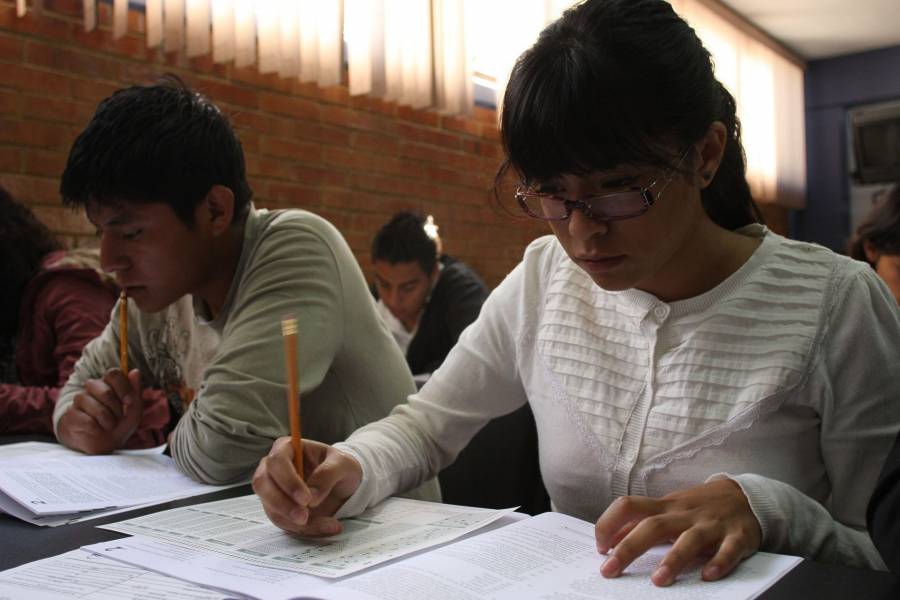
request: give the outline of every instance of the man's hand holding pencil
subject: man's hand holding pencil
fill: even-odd
[[[143,403],[141,379],[138,369],[128,370],[128,327],[127,300],[123,291],[119,301],[119,352],[120,364],[118,369],[109,369],[101,379],[90,379],[85,384],[82,393],[77,394],[72,405],[62,416],[58,425],[58,436],[65,445],[89,454],[105,454],[121,448],[139,426],[143,413]]]

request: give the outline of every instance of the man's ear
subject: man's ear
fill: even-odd
[[[722,161],[728,139],[726,126],[721,121],[715,121],[709,127],[705,136],[695,145],[700,161],[694,172],[698,186],[702,190],[711,183]]]
[[[217,236],[228,230],[234,220],[234,195],[230,188],[218,184],[212,186],[204,199],[198,206],[197,215],[197,222],[203,225],[212,235]]]
[[[875,265],[880,257],[880,253],[875,249],[869,240],[863,240],[863,248],[866,259],[870,264]]]

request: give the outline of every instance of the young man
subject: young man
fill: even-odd
[[[53,419],[57,438],[68,446],[94,454],[112,451],[126,443],[142,413],[141,388],[147,384],[165,390],[178,420],[168,442],[173,458],[186,475],[207,483],[227,483],[247,478],[278,436],[287,434],[289,420],[281,326],[282,318],[292,313],[299,322],[299,366],[304,438],[340,441],[360,426],[382,417],[416,388],[402,356],[378,318],[360,269],[343,238],[328,222],[306,211],[257,211],[252,205],[241,146],[229,123],[216,106],[172,77],[155,86],[123,88],[101,103],[90,123],[75,141],[62,179],[61,194],[68,205],[84,207],[100,238],[101,264],[128,294],[128,374],[119,369],[119,306],[101,336],[89,344],[60,396]]]
[[[411,370],[416,374],[433,372],[442,362],[465,328],[476,319],[489,292],[482,280],[473,270],[463,263],[440,253],[440,241],[434,224],[415,214],[405,212],[397,214],[378,231],[372,245],[375,289],[379,311],[405,354]]]

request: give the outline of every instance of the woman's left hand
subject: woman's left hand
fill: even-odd
[[[761,545],[761,528],[741,488],[731,479],[722,479],[687,489],[677,491],[658,499],[639,496],[627,496],[616,499],[596,522],[595,532],[598,550],[602,555],[614,550],[601,568],[603,577],[617,577],[627,566],[653,546],[668,542],[675,542],[651,576],[653,583],[659,586],[669,586],[681,571],[690,566],[698,559],[712,556],[703,567],[702,578],[708,581],[717,580],[731,572],[743,559],[755,553]]]

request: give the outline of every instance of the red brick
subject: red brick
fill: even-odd
[[[322,149],[319,145],[281,138],[266,136],[262,136],[260,142],[260,150],[262,154],[275,156],[285,158],[310,162],[318,162],[322,160]]]
[[[319,124],[301,120],[294,120],[292,124],[292,129],[291,136],[296,139],[304,141],[313,141],[326,145],[337,146],[345,148],[351,145],[351,131],[347,129],[333,126]]]
[[[39,17],[35,15],[34,11],[28,11],[24,17],[17,17],[14,3],[6,6],[0,5],[0,29],[7,29],[20,32],[38,35],[44,37],[67,41],[71,39],[72,29],[76,26],[74,21],[67,21],[46,13]]]
[[[212,80],[206,79],[199,79],[191,83],[192,87],[197,91],[207,95],[215,104],[224,103],[251,108],[257,108],[259,104],[258,92],[246,86],[231,84],[227,84]]]
[[[56,151],[47,151],[32,149],[25,151],[24,173],[30,175],[48,176],[55,178],[60,178],[67,162],[67,153]]]
[[[440,125],[440,115],[432,110],[414,109],[408,106],[398,106],[397,116],[403,119],[429,126],[436,127]]]
[[[266,134],[289,135],[293,128],[293,120],[274,116],[269,114],[260,112],[238,110],[228,116],[232,124],[237,131],[250,130],[260,134]]]
[[[9,88],[33,91],[48,95],[70,95],[71,79],[62,75],[19,65],[0,62],[0,86]]]
[[[293,84],[293,80],[279,77],[277,74],[259,74],[255,64],[247,67],[231,67],[229,71],[231,79],[235,80],[258,87],[279,92],[286,94],[291,92]]]
[[[0,172],[17,173],[21,172],[23,157],[23,151],[17,147],[0,145]]]
[[[58,148],[71,143],[74,137],[68,128],[57,125],[28,120],[0,118],[0,143],[4,142],[51,149]]]
[[[411,141],[424,143],[448,149],[456,150],[461,148],[461,139],[458,134],[449,133],[430,128],[418,126],[406,123],[399,123],[398,126],[400,135]]]
[[[394,155],[398,153],[399,146],[396,136],[386,135],[379,132],[357,131],[352,134],[350,143],[354,149],[369,151],[374,151],[383,155],[388,154]]]
[[[110,96],[116,91],[121,88],[124,84],[111,84],[88,79],[74,79],[71,84],[72,88],[72,96],[76,99],[85,101],[95,107],[102,100]]]
[[[9,90],[4,90],[0,89],[0,115],[17,115],[19,112],[19,98],[20,96],[17,92]]]
[[[99,27],[87,33],[83,28],[77,28],[73,33],[73,38],[78,46],[88,48],[108,54],[114,54],[124,57],[139,59],[145,59],[150,52],[146,45],[146,37],[132,34],[128,34],[115,40],[112,29],[108,27],[101,28]]]
[[[0,34],[0,56],[4,61],[13,62],[21,62],[24,55],[24,43],[21,39],[8,35]]]
[[[268,198],[279,203],[279,205],[289,207],[309,208],[318,206],[321,202],[321,197],[319,191],[313,188],[289,183],[279,182],[273,182],[268,185]]]
[[[89,121],[94,111],[94,107],[87,103],[77,102],[61,98],[41,98],[25,95],[23,101],[27,116],[36,120],[58,122],[83,126]]]
[[[0,184],[15,198],[27,204],[47,204],[60,205],[60,198],[58,190],[58,178],[37,177],[15,174],[0,174]]]
[[[383,124],[382,117],[365,112],[340,106],[326,105],[321,105],[320,110],[320,118],[323,123],[327,123],[342,127],[346,127],[358,129],[380,129],[379,125]]]
[[[33,41],[29,41],[25,49],[26,59],[29,64],[62,71],[68,74],[76,74],[98,79],[114,80],[119,77],[120,69],[116,61],[91,53],[78,50],[74,51],[69,47],[51,46]]]
[[[480,136],[481,124],[473,119],[461,116],[452,116],[446,115],[441,117],[440,125],[444,129],[468,134],[474,136]]]
[[[294,96],[264,92],[260,92],[258,98],[258,105],[261,110],[274,113],[298,118],[317,119],[319,115],[319,107],[312,101]]]
[[[45,11],[51,11],[74,17],[82,18],[83,0],[43,0],[43,7]]]
[[[494,109],[490,109],[479,106],[475,106],[473,113],[473,117],[478,121],[496,126],[497,122],[497,111]]]
[[[81,210],[75,210],[58,204],[56,205],[33,205],[32,209],[36,216],[50,228],[53,232],[63,232],[73,234],[89,235],[95,233],[95,227],[90,223]]]

